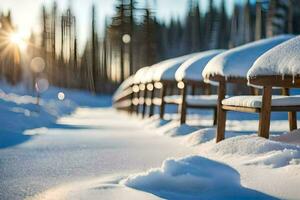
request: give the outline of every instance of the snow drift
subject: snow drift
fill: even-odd
[[[154,194],[160,197],[168,199],[245,199],[272,199],[274,198],[259,192],[245,188],[240,185],[240,180],[239,173],[232,168],[224,164],[198,156],[191,156],[180,159],[168,159],[163,163],[161,168],[152,169],[147,172],[130,176],[121,182],[121,184],[137,189],[146,191]]]

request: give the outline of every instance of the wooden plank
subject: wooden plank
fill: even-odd
[[[222,107],[224,110],[231,111],[241,112],[254,113],[258,113],[260,112],[260,108],[246,107],[236,106],[222,105]]]
[[[242,84],[247,85],[248,82],[246,77],[227,77],[225,78],[224,76],[220,75],[213,75],[215,76],[206,77],[210,80],[217,82],[224,82],[231,83]]]
[[[300,86],[300,76],[298,75],[294,77],[292,76],[271,75],[273,76],[260,76],[252,77],[249,79],[249,83],[254,85],[265,86],[277,87],[292,88],[299,88]]]
[[[160,97],[161,101],[160,110],[160,119],[163,119],[165,111],[165,103],[164,98],[166,95],[166,84],[163,84],[161,89],[161,93]]]
[[[221,80],[220,82],[219,80],[218,95],[218,100],[217,117],[217,129],[216,138],[216,142],[218,142],[222,141],[225,137],[226,116],[226,109],[225,111],[222,107],[222,101],[225,97],[226,93],[226,82]]]
[[[258,134],[260,137],[269,138],[270,119],[271,110],[272,96],[272,87],[268,86],[264,86],[263,91],[262,102],[262,106],[259,118],[259,127]]]

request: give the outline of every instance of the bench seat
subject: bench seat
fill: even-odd
[[[186,101],[187,105],[194,106],[216,106],[217,104],[218,96],[216,95],[187,95],[186,97]],[[166,96],[164,97],[164,101],[169,104],[181,104],[182,102],[182,96],[180,95],[173,95],[171,96]]]
[[[245,96],[235,96],[227,98],[222,101],[222,105],[229,106],[245,107],[252,108],[261,108],[262,106],[262,97],[261,95],[257,96],[247,95],[243,95]],[[272,107],[283,107],[296,106],[300,106],[300,95],[288,96],[276,95],[272,95]]]

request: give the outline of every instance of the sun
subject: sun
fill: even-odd
[[[21,33],[17,32],[14,32],[10,34],[9,39],[12,44],[17,45],[20,49],[21,50],[25,50],[27,48],[27,44],[24,37]]]

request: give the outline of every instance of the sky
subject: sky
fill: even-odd
[[[77,18],[77,24],[79,43],[80,47],[84,44],[90,33],[89,27],[91,15],[91,6],[95,3],[97,10],[97,23],[101,32],[104,26],[106,16],[112,16],[114,13],[115,0],[57,0],[59,11],[63,12],[71,3],[72,7],[71,7]],[[43,4],[50,8],[53,3],[53,0],[0,0],[0,10],[6,11],[11,9],[14,22],[17,26],[20,33],[25,36],[29,36],[32,29],[34,32],[38,32],[42,29],[39,27],[41,16],[41,8]],[[169,22],[172,16],[181,19],[185,16],[189,0],[149,0],[150,4],[153,5],[156,1],[154,11],[158,20]],[[201,6],[204,12],[208,4],[208,0],[200,0]],[[226,0],[227,8],[230,12],[231,7],[234,0]],[[138,7],[143,7],[146,0],[138,0]],[[216,0],[217,4],[221,0]]]

